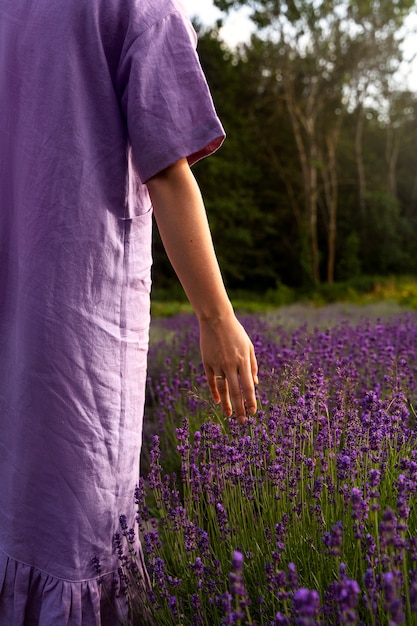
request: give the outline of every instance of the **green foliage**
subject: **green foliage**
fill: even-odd
[[[245,281],[259,281],[261,288],[274,280],[274,273],[270,265],[265,263],[265,251],[259,247],[268,228],[268,216],[264,216],[256,199],[256,189],[261,173],[253,159],[248,158],[256,141],[253,127],[247,123],[246,111],[241,107],[242,98],[246,97],[246,102],[251,96],[250,92],[245,94],[245,66],[223,46],[216,30],[200,33],[199,50],[201,62],[209,82],[217,96],[215,100],[217,109],[226,131],[229,136],[224,145],[215,155],[195,167],[195,174],[203,192],[211,228],[221,268],[228,286],[238,287]]]
[[[381,274],[398,273],[413,269],[414,261],[408,258],[406,252],[402,246],[402,235],[403,221],[400,214],[399,201],[386,192],[367,193],[366,200],[366,214],[364,222],[367,236],[363,244],[364,266],[369,274],[380,272]]]
[[[334,270],[335,280],[345,282],[361,275],[383,275],[414,273],[417,254],[417,95],[391,84],[391,76],[401,59],[400,26],[416,2],[404,0],[394,2],[323,0],[313,3],[302,0],[284,3],[274,0],[217,0],[215,5],[225,12],[246,5],[262,26],[248,43],[232,50],[220,39],[218,27],[206,31],[199,27],[199,55],[227,134],[226,142],[216,154],[195,166],[194,171],[203,193],[220,265],[229,290],[246,290],[259,295],[274,292],[277,283],[296,290],[311,288],[317,278],[314,271],[314,254],[318,259],[320,280],[328,276],[331,210],[335,212],[336,236]],[[169,291],[176,281],[156,232],[154,251],[154,285]],[[319,251],[312,250],[312,238],[316,230]]]
[[[346,238],[341,252],[338,264],[338,277],[342,280],[354,279],[360,275],[362,266],[360,256],[360,236],[353,230]]]
[[[417,281],[416,277],[408,276],[388,276],[384,277],[367,275],[359,275],[354,278],[348,280],[330,284],[323,284],[316,287],[312,290],[303,291],[306,300],[321,306],[331,303],[342,302],[349,302],[364,305],[373,302],[393,302],[410,309],[417,308]]]
[[[332,303],[354,303],[358,305],[366,305],[370,303],[378,303],[391,302],[410,309],[417,309],[417,277],[409,275],[374,276],[359,274],[352,278],[330,284],[326,283],[316,286],[304,287],[297,289],[291,288],[277,280],[276,286],[261,294],[255,291],[233,290],[229,293],[235,309],[242,313],[264,313],[274,311],[282,307],[297,303],[311,304],[315,306],[322,306]],[[156,290],[153,295],[152,302],[152,313],[155,318],[170,317],[179,313],[191,313],[192,310],[183,293],[179,295],[172,291]]]

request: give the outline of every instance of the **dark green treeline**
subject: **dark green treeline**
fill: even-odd
[[[281,283],[293,287],[346,280],[362,275],[415,274],[417,253],[417,95],[407,90],[396,71],[404,57],[399,34],[409,12],[416,6],[410,0],[385,3],[368,0],[349,2],[343,0],[284,3],[272,0],[216,0],[216,5],[223,10],[245,4],[252,9],[257,31],[249,43],[231,51],[220,38],[216,29],[199,30],[199,55],[228,138],[218,153],[193,168],[202,190],[222,271],[229,288],[265,291]],[[154,278],[158,287],[168,287],[175,281],[156,237]]]

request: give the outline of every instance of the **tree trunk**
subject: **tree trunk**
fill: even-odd
[[[396,171],[399,152],[400,142],[399,134],[394,130],[392,123],[389,123],[387,127],[386,153],[386,157],[388,172],[388,191],[393,197],[397,198],[397,182]]]
[[[331,284],[334,282],[336,254],[337,220],[338,196],[338,181],[336,155],[336,150],[342,118],[340,117],[337,121],[335,128],[327,135],[326,140],[327,154],[326,165],[323,171],[323,178],[326,203],[328,210],[328,248],[327,271],[327,282]]]
[[[311,261],[311,276],[315,284],[320,284],[320,270],[319,266],[320,256],[317,226],[318,186],[317,166],[319,158],[316,133],[316,118],[318,113],[317,94],[318,85],[312,85],[305,104],[305,113],[301,110],[297,103],[293,88],[292,80],[290,75],[285,75],[284,83],[287,109],[291,120],[302,170],[304,186],[306,218],[309,220]],[[304,128],[304,136],[301,128]]]
[[[317,146],[315,142],[315,138],[312,136],[309,138],[311,143],[310,148],[309,170],[310,184],[310,192],[307,198],[307,202],[310,219],[310,235],[311,243],[312,265],[312,276],[315,284],[320,284],[320,258],[318,237],[317,220],[318,195],[317,164],[319,155],[318,154]]]
[[[284,82],[287,108],[291,121],[300,161],[303,178],[304,188],[304,202],[306,218],[309,222],[311,262],[310,261],[311,275],[313,280],[317,285],[320,281],[319,270],[319,249],[317,231],[317,202],[318,198],[317,177],[317,153],[314,158],[314,152],[317,151],[315,143],[314,130],[315,130],[314,117],[305,118],[297,105],[290,76],[285,76]],[[307,133],[307,139],[303,138],[302,125]]]
[[[363,133],[365,112],[363,104],[359,103],[357,110],[357,118],[355,138],[355,152],[357,169],[358,179],[358,197],[360,214],[363,222],[365,216],[366,180],[363,155]]]
[[[296,222],[299,230],[302,228],[303,222],[303,215],[292,183],[281,160],[274,150],[270,146],[268,142],[263,143],[266,153],[267,153],[274,168],[277,172],[285,187]]]

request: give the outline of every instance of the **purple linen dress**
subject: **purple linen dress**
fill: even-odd
[[[151,252],[151,206],[145,182],[160,170],[186,156],[192,163],[219,147],[224,136],[196,55],[196,36],[179,0],[0,0],[0,625],[5,626],[109,626],[119,623],[111,611],[91,563],[94,554],[100,557],[104,582],[109,591],[118,564],[110,546],[121,513],[133,523],[134,509],[133,495],[139,472],[148,337]]]

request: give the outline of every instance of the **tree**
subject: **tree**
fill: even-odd
[[[254,95],[251,86],[251,81],[247,79],[245,66],[238,54],[231,51],[220,38],[217,28],[205,30],[200,28],[198,49],[201,63],[211,88],[218,113],[228,136],[223,146],[214,156],[195,167],[195,173],[203,192],[215,244],[226,283],[229,287],[238,288],[245,284],[262,290],[274,285],[274,271],[271,251],[260,243],[272,228],[272,220],[263,214],[257,196],[260,172],[254,149],[256,142],[254,125],[248,123],[248,117]]]
[[[414,0],[318,0],[314,2],[303,0],[214,0],[215,5],[224,11],[244,5],[252,10],[251,17],[260,29],[265,44],[259,75],[268,77],[275,85],[275,96],[285,103],[292,127],[303,180],[304,202],[301,221],[298,205],[295,206],[296,218],[301,224],[300,237],[304,234],[308,223],[310,246],[310,272],[315,283],[320,281],[320,250],[318,228],[318,209],[320,202],[326,208],[323,213],[327,228],[327,281],[332,282],[334,275],[336,242],[338,190],[337,151],[342,115],[355,106],[357,110],[356,151],[358,168],[360,207],[366,192],[366,183],[362,157],[363,116],[367,99],[376,98],[401,59],[398,31],[408,13],[415,4]]]

